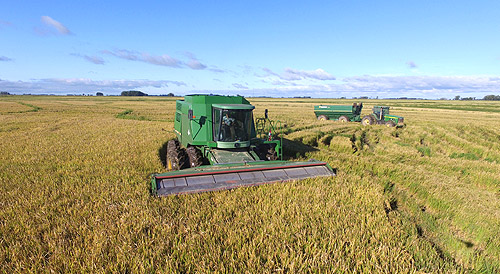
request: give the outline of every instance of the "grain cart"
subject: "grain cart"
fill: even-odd
[[[362,125],[384,124],[388,127],[400,126],[404,126],[404,118],[399,116],[391,115],[389,113],[389,107],[387,106],[374,106],[372,110],[373,110],[373,113],[368,115],[364,116],[361,121]]]
[[[322,105],[314,106],[314,112],[318,120],[337,120],[343,122],[347,122],[351,121],[360,122],[361,120],[361,111],[363,107],[363,103],[356,104],[355,102],[352,106],[348,105]]]
[[[280,123],[269,120],[266,113],[265,117],[253,120],[253,107],[243,96],[197,95],[188,95],[182,100],[177,100],[174,124],[174,129],[177,139],[168,141],[166,155],[166,166],[170,172],[152,175],[152,192],[160,197],[173,194],[191,193],[229,189],[242,186],[251,186],[275,182],[288,181],[313,177],[334,176],[334,170],[326,163],[313,160],[306,162],[291,162],[282,160],[282,136]]]

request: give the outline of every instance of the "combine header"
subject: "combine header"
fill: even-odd
[[[266,109],[265,118],[259,118],[254,121],[252,112],[254,108],[246,99],[240,96],[196,95],[187,95],[184,99],[176,101],[176,111],[174,125],[174,130],[177,136],[177,140],[170,140],[167,145],[166,160],[167,169],[171,172],[152,175],[152,192],[160,197],[173,194],[193,193],[229,189],[244,186],[250,186],[315,177],[334,176],[334,170],[326,163],[313,160],[306,162],[291,162],[282,160],[282,134],[279,122],[274,122],[268,119]]]

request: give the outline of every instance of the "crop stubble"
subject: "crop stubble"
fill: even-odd
[[[159,154],[165,142],[175,136],[172,132],[175,100],[168,98],[6,96],[0,98],[0,219],[0,268],[2,272],[210,272],[302,272],[306,271],[381,272],[498,271],[500,266],[500,217],[500,113],[488,110],[500,107],[498,103],[485,102],[419,101],[365,101],[365,114],[374,103],[394,106],[391,112],[405,117],[407,127],[398,129],[375,126],[366,128],[357,124],[315,120],[311,107],[318,103],[351,104],[351,100],[287,99],[249,99],[256,106],[255,115],[262,116],[265,108],[270,109],[270,117],[285,124],[285,155],[290,158],[313,158],[326,161],[339,170],[336,178],[320,178],[219,192],[158,198],[149,196],[149,174],[164,171]]]

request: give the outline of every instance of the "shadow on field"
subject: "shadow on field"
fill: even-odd
[[[307,152],[314,152],[319,150],[312,146],[307,145],[299,141],[294,141],[284,138],[283,139],[283,156],[284,160],[288,160],[300,157],[304,157]],[[163,165],[165,168],[167,163],[166,159],[166,155],[168,142],[167,140],[158,150],[158,155]],[[207,164],[209,163],[204,163]]]
[[[300,141],[295,141],[284,138],[283,139],[283,145],[282,143],[283,151],[283,156],[284,160],[289,160],[292,158],[304,157],[307,152],[313,152],[318,151],[318,149],[312,146],[307,145],[303,143]]]
[[[163,166],[166,167],[166,156],[168,141],[167,141],[160,147],[158,151],[158,155],[161,161]]]

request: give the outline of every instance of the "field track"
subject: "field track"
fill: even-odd
[[[175,98],[159,97],[104,97],[2,96],[0,100],[0,273],[41,272],[163,272],[248,272],[253,273],[286,272],[298,273],[309,272],[500,272],[500,102],[460,101],[364,100],[363,114],[368,114],[373,104],[389,105],[393,114],[405,117],[406,128],[392,128],[316,120],[312,110],[315,104],[353,104],[353,100],[247,98],[255,107],[254,116],[262,117],[267,107],[271,119],[279,119],[284,126],[285,156],[289,159],[314,159],[326,161],[338,171],[335,178],[319,178],[218,192],[157,198],[150,196],[149,174],[165,171],[161,158],[165,143],[172,138]]]

